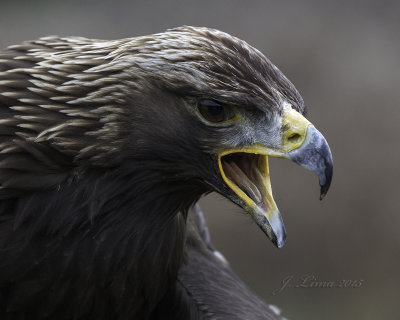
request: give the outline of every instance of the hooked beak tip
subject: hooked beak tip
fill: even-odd
[[[320,195],[320,200],[324,199],[324,198],[328,192],[329,189],[331,184],[333,173],[332,157],[330,153],[330,157],[327,158],[330,160],[327,164],[326,162],[326,168],[324,177],[325,183],[323,184],[321,184]]]
[[[275,238],[273,241],[272,241],[275,246],[280,249],[281,248],[284,246],[286,239],[286,235],[280,239]]]
[[[289,152],[289,158],[308,170],[314,171],[318,176],[321,188],[320,191],[320,201],[324,198],[328,191],[332,180],[333,172],[333,164],[332,155],[328,144],[322,134],[313,126],[309,125],[307,129],[307,133],[306,138],[303,144],[300,148],[293,150]]]

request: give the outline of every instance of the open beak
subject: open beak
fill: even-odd
[[[285,228],[279,211],[273,198],[268,165],[268,156],[290,159],[305,168],[315,172],[318,176],[321,188],[320,200],[326,195],[331,182],[333,170],[333,164],[331,152],[325,139],[319,131],[306,119],[298,112],[289,107],[285,107],[281,127],[281,144],[279,148],[270,148],[259,143],[244,148],[224,150],[219,154],[218,161],[220,173],[224,181],[228,186],[239,198],[243,206],[249,213],[257,224],[279,249],[284,245],[286,237]]]

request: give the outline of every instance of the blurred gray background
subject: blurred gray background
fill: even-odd
[[[108,0],[84,1],[0,1],[0,48],[49,34],[72,35],[111,39],[149,34],[185,24],[218,28],[245,40],[268,56],[295,84],[309,107],[309,118],[326,137],[332,149],[335,164],[334,179],[330,192],[324,201],[318,201],[318,184],[315,176],[286,160],[271,159],[272,182],[275,198],[283,215],[288,234],[287,242],[283,249],[277,250],[248,217],[225,199],[215,195],[206,196],[201,202],[209,223],[214,243],[249,287],[268,302],[278,305],[289,320],[326,319],[400,319],[400,244],[399,165],[400,79],[400,1],[320,1],[316,0],[256,1],[112,1]],[[292,276],[298,282],[305,275],[312,275],[320,282],[351,280],[364,280],[359,288],[287,288],[275,296],[271,293],[280,287],[285,277]]]

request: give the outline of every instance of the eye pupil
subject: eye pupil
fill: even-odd
[[[220,105],[209,105],[208,108],[208,113],[214,116],[216,116],[220,115],[223,111],[223,107]]]
[[[200,113],[207,121],[215,123],[223,122],[228,120],[234,117],[234,114],[231,107],[227,105],[224,105],[215,101],[211,100],[201,100],[198,104],[198,108]]]

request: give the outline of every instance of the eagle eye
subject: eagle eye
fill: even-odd
[[[214,123],[219,123],[227,121],[232,119],[235,117],[235,113],[230,105],[226,105],[212,100],[200,100],[197,106],[200,113],[203,118],[208,121]]]

